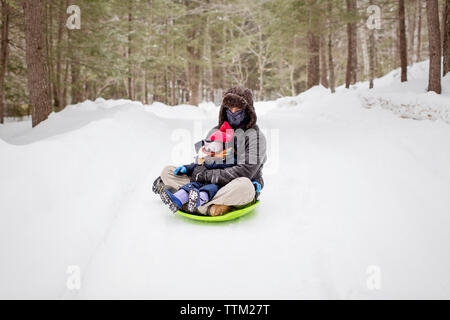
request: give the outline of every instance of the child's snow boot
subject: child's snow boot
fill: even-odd
[[[181,208],[183,204],[181,202],[178,198],[167,189],[164,190],[164,191],[160,193],[161,200],[162,200],[164,204],[168,205],[170,210],[175,213],[175,212]]]
[[[188,210],[190,212],[194,212],[197,208],[198,207],[204,204],[209,201],[209,194],[201,189],[194,188],[189,191]]]
[[[189,191],[189,198],[187,206],[188,211],[193,213],[200,204],[200,201],[199,190],[195,188],[194,188]]]

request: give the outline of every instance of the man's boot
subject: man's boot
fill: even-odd
[[[226,205],[214,204],[209,207],[209,214],[212,216],[218,216],[223,215],[231,211],[231,207]]]

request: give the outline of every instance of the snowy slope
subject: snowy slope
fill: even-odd
[[[168,107],[158,103],[148,106],[126,100],[108,101],[99,99],[68,107],[32,130],[29,122],[13,122],[0,127],[0,298],[288,298],[450,298],[450,145],[450,127],[444,115],[450,105],[450,78],[444,79],[444,94],[440,97],[426,91],[426,61],[410,69],[411,83],[397,85],[397,70],[376,81],[376,90],[368,91],[364,82],[349,90],[339,89],[333,96],[321,87],[316,87],[300,95],[256,104],[260,127],[265,130],[269,146],[269,160],[264,172],[266,184],[259,209],[235,222],[216,224],[194,222],[171,214],[151,191],[151,184],[165,164],[182,164],[191,161],[193,145],[217,120],[217,108],[212,105]],[[81,290],[68,290],[66,268],[71,265],[80,266],[82,278]],[[371,265],[380,270],[380,290],[370,290],[366,283],[371,275]],[[437,121],[402,119],[412,114],[422,114],[420,108],[432,110]],[[417,103],[407,111],[399,111],[400,105]]]

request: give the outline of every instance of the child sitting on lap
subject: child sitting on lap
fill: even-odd
[[[222,125],[219,130],[214,132],[208,139],[202,142],[203,147],[201,147],[194,163],[177,167],[174,171],[174,175],[183,174],[191,176],[196,166],[202,165],[209,169],[221,169],[236,165],[236,157],[233,157],[233,163],[225,163],[226,157],[234,153],[233,146],[229,146],[230,142],[233,138],[234,132],[230,125],[225,121]],[[160,195],[164,204],[168,205],[171,211],[175,212],[180,209],[183,205],[187,203],[187,211],[194,212],[198,207],[203,205],[212,199],[220,188],[215,184],[203,184],[199,182],[191,182],[180,187],[179,190],[173,193],[166,189]]]

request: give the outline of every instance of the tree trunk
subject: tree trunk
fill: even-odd
[[[417,2],[413,5],[412,3],[413,9],[409,11],[408,16],[407,28],[408,38],[407,42],[409,49],[410,54],[408,56],[408,64],[412,64],[414,62],[415,56],[415,49],[414,45],[415,39],[415,33],[417,17]]]
[[[71,53],[71,63],[70,67],[71,75],[71,103],[74,104],[81,102],[82,98],[82,89],[80,79],[80,75],[81,71],[80,66],[80,61],[77,53],[75,49],[72,44],[74,40],[73,35],[74,31],[70,29],[69,33],[70,37],[69,45],[69,49]]]
[[[189,42],[187,48],[188,56],[189,58],[187,62],[187,71],[189,90],[188,104],[196,106],[199,104],[200,74],[200,65],[199,65],[201,57],[201,41],[197,41],[200,37],[199,30],[193,29],[190,33]]]
[[[401,73],[401,82],[407,81],[407,45],[406,36],[405,13],[405,9],[404,0],[398,0],[398,10],[399,32],[399,51],[400,55]]]
[[[330,87],[329,86],[328,79],[328,71],[327,64],[326,51],[327,47],[325,43],[325,36],[321,34],[320,39],[320,57],[321,63],[320,67],[321,77],[321,84],[326,88]]]
[[[55,101],[57,106],[61,108],[65,106],[64,102],[63,93],[63,86],[62,81],[63,77],[62,62],[62,46],[65,17],[64,13],[66,8],[64,0],[60,0],[60,4],[58,8],[59,12],[58,13],[58,31],[56,49],[56,77],[55,82],[56,94]]]
[[[357,59],[356,24],[353,22],[349,22],[347,25],[347,37],[348,41],[347,50],[347,60],[346,81],[345,79],[346,84],[346,88],[349,88],[351,84],[355,84],[357,80]],[[356,13],[356,0],[346,0],[347,8],[348,13],[350,14],[352,19],[354,14]]]
[[[28,79],[28,83],[30,106],[32,109],[32,126],[34,127],[43,121],[47,119],[52,110],[49,99],[49,83],[47,69],[44,52],[45,45],[43,39],[42,21],[41,20],[43,12],[42,0],[23,0],[24,16],[24,21],[26,45],[26,55]]]
[[[147,68],[145,68],[144,73],[144,104],[148,105],[149,104],[148,95],[148,73]]]
[[[333,52],[333,34],[332,30],[333,26],[333,4],[330,0],[327,5],[328,15],[328,61],[329,79],[329,83],[330,89],[332,93],[335,93],[335,73],[334,69]]]
[[[69,73],[69,69],[70,65],[69,60],[66,60],[65,66],[64,77],[62,95],[62,102],[65,107],[68,103],[68,91]]]
[[[259,101],[263,100],[264,90],[264,66],[260,58],[258,56],[258,71],[259,75],[258,77],[259,87],[258,94],[257,96]]]
[[[200,72],[200,68],[198,64],[199,63],[200,55],[199,49],[192,46],[189,46],[187,49],[191,61],[188,62],[188,71],[189,69],[188,76],[189,90],[190,96],[189,94],[188,104],[196,106],[199,104],[199,98]]]
[[[445,25],[444,46],[443,51],[444,60],[443,67],[443,76],[445,76],[449,71],[450,73],[450,7],[449,0],[446,0],[445,6],[446,10],[445,20],[443,22]]]
[[[290,68],[289,72],[289,75],[291,91],[291,96],[295,96],[296,95],[295,84],[294,77],[295,67],[292,65],[288,67]]]
[[[334,64],[332,52],[332,35],[331,30],[328,36],[328,67],[330,76],[329,77],[329,83],[330,89],[332,93],[335,93],[335,77]]]
[[[211,21],[209,16],[207,16],[207,25],[206,23],[207,30],[205,31],[206,35],[205,39],[206,43],[205,47],[207,51],[206,54],[208,61],[207,69],[209,82],[208,85],[209,91],[208,100],[210,101],[214,101],[214,87],[215,89],[214,80],[214,73],[213,46],[213,42],[211,36],[211,31],[210,29]]]
[[[309,30],[307,35],[308,41],[308,52],[309,58],[307,68],[307,87],[308,89],[319,84],[320,72],[320,58],[319,54],[320,48],[320,36],[315,35],[313,31]]]
[[[370,31],[369,29],[369,87],[371,90],[374,86],[375,70],[376,63],[375,50],[375,29],[371,29]]]
[[[53,93],[53,65],[52,67],[53,59],[53,55],[52,51],[53,49],[53,45],[52,32],[53,28],[52,24],[53,24],[52,2],[49,0],[43,0],[42,4],[43,8],[43,15],[42,19],[43,23],[43,35],[45,46],[45,57],[47,65],[47,69],[49,82],[49,100],[52,105],[54,100]]]
[[[82,87],[80,79],[81,70],[80,65],[80,60],[77,45],[76,47],[77,41],[77,30],[68,30],[68,45],[70,61],[70,75],[71,81],[70,85],[71,91],[71,104],[75,104],[82,101]],[[74,0],[67,0],[67,7],[73,4]]]
[[[174,106],[176,105],[176,75],[175,70],[172,70],[171,88],[171,105]]]
[[[132,0],[129,0],[128,24],[128,46],[127,50],[128,66],[128,76],[127,80],[128,92],[128,98],[131,100],[135,100],[135,96],[133,82],[133,70],[132,65],[133,67],[132,58],[133,51],[132,48],[132,38],[133,8],[133,4]]]
[[[416,58],[416,62],[419,62],[421,59],[421,42],[422,22],[422,0],[417,0],[417,5],[418,15],[419,21],[418,19],[417,38]]]
[[[2,9],[2,13],[1,37],[0,60],[0,64],[1,68],[0,75],[0,124],[4,123],[4,114],[5,92],[5,79],[6,75],[7,63],[9,40],[8,38],[9,34],[9,29],[10,9],[9,4],[4,0],[1,1]]]
[[[446,29],[445,30],[446,26],[445,22],[446,20],[446,16],[447,10],[446,1],[444,1],[444,3],[442,5],[442,14],[440,22],[441,32],[441,50],[444,50],[444,45]],[[443,55],[443,52],[442,53]]]
[[[363,71],[362,73],[363,79],[366,79],[370,72],[368,48],[368,37],[369,39],[368,32],[368,28],[365,27],[364,26],[359,34],[361,45],[361,53],[363,64],[362,62],[363,67]]]
[[[264,99],[265,92],[264,87],[264,70],[266,66],[266,60],[265,53],[263,49],[263,33],[259,24],[258,26],[258,55],[257,55],[259,70],[259,85],[258,100],[261,100],[260,101]]]
[[[439,23],[439,15],[438,0],[427,0],[426,5],[428,27],[429,43],[429,54],[430,58],[429,67],[429,82],[428,91],[434,91],[440,94],[441,92],[441,78],[440,80],[441,72],[440,73],[441,65],[441,41]]]

